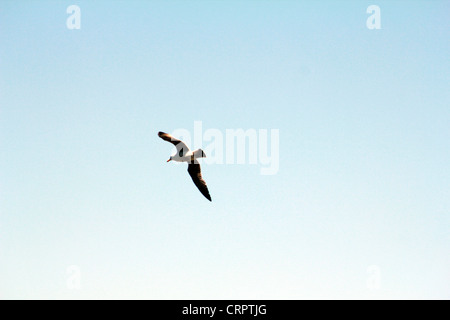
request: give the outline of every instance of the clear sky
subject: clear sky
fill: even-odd
[[[0,299],[37,299],[120,298],[157,299],[373,299],[450,299],[450,263],[450,1],[199,1],[0,1]],[[279,130],[279,170],[273,175],[261,175],[259,164],[203,164],[202,170],[214,202],[207,201],[194,186],[183,164],[166,163],[173,147],[157,137],[157,131],[194,130],[194,121],[202,121],[203,130],[216,129],[225,134],[226,129]],[[67,8],[74,3],[81,9],[80,29],[67,29]],[[381,29],[367,29],[368,7],[374,4],[380,7]]]

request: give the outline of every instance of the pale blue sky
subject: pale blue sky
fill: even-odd
[[[450,184],[450,36],[450,1],[41,1],[0,1],[0,298],[58,298],[235,299],[371,298],[406,299],[450,298]],[[206,201],[194,186],[183,165],[166,164],[172,146],[156,137],[157,131],[193,130],[194,121],[202,121],[203,129],[280,129],[280,166],[277,175],[263,176],[258,165],[204,165],[202,169],[214,202]],[[373,3],[381,8],[381,31],[366,28],[367,7]],[[68,30],[66,8],[75,3],[81,8],[81,30]],[[367,268],[373,264],[380,269],[380,289],[369,291]],[[79,267],[81,289],[69,289],[67,268],[72,265]]]

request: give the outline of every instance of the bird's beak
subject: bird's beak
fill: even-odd
[[[165,162],[169,162],[173,159],[169,159]]]

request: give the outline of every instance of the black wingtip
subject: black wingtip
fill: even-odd
[[[201,190],[201,192],[204,196],[204,197],[210,201],[211,203],[212,201],[212,199],[210,195],[208,190],[205,191],[207,192],[202,192]]]

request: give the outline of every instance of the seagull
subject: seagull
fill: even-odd
[[[210,201],[212,201],[211,197],[208,190],[206,183],[202,178],[200,165],[197,160],[197,158],[202,158],[206,156],[202,149],[198,149],[194,151],[191,151],[184,142],[180,140],[175,138],[171,135],[167,133],[162,132],[158,132],[158,136],[162,139],[171,143],[176,147],[177,151],[175,155],[170,156],[167,162],[173,161],[182,162],[188,162],[188,172],[192,179],[194,183],[202,194]]]

